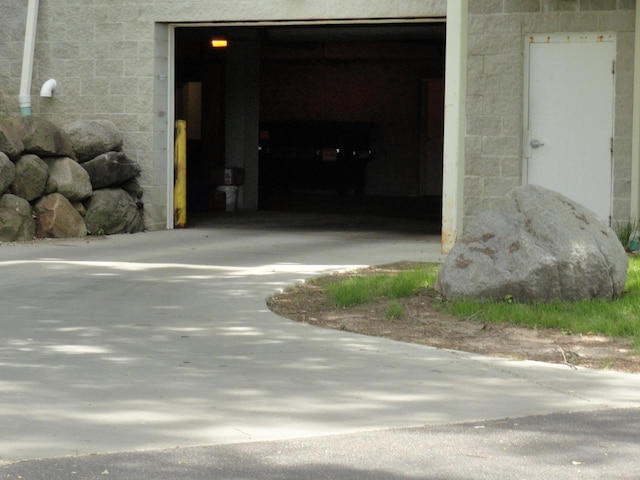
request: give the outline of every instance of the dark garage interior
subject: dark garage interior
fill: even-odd
[[[439,226],[441,214],[445,23],[408,24],[397,25],[246,27],[181,27],[176,29],[176,118],[187,119],[187,180],[189,212],[204,214],[226,209],[218,188],[224,182],[239,183],[238,189],[251,188],[249,178],[255,178],[256,202],[238,207],[262,210],[331,213],[422,219]],[[246,65],[240,81],[256,82],[255,102],[250,92],[245,95],[229,72],[232,48],[237,43],[251,44],[242,60]],[[257,149],[257,165],[243,163],[241,171],[236,164],[228,159],[239,151],[237,143],[244,143],[244,149]],[[249,129],[254,136],[239,138],[230,131],[230,122],[252,124]],[[227,48],[213,48],[212,39],[226,40]]]

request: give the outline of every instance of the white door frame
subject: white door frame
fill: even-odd
[[[616,34],[608,32],[606,33],[568,33],[542,34],[526,35],[524,41],[524,83],[523,106],[522,157],[523,158],[522,175],[522,185],[528,185],[528,169],[529,159],[531,155],[530,138],[529,112],[530,78],[530,45],[537,43],[565,43],[568,41],[578,43],[616,42]],[[614,159],[612,155],[611,165],[610,204],[613,211],[613,199]],[[613,108],[615,108],[615,85],[614,87],[614,97],[612,101]],[[615,112],[612,112],[612,118],[615,122]],[[613,135],[613,123],[612,125],[612,139]],[[610,218],[612,213],[610,210]]]
[[[465,149],[466,121],[467,60],[468,0],[451,1],[447,2],[447,17],[445,63],[444,133],[443,146],[443,177],[441,251],[444,255],[450,252],[459,236],[463,231],[464,207]]]
[[[640,220],[640,68],[638,67],[640,64],[640,5],[636,4],[635,18],[634,61],[633,92],[632,129],[632,146],[631,165],[630,220]]]

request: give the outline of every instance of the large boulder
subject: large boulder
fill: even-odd
[[[41,198],[34,204],[34,209],[36,216],[36,236],[39,238],[55,238],[82,237],[87,235],[87,229],[82,217],[65,196],[59,193],[52,193]]]
[[[49,184],[51,188],[46,188],[49,193],[59,192],[72,202],[77,202],[82,201],[89,197],[93,192],[91,182],[87,171],[82,166],[72,159],[68,157],[52,157],[43,159],[49,168]]]
[[[0,197],[0,241],[28,241],[34,239],[36,227],[29,202],[22,198],[11,194],[5,194]]]
[[[94,191],[92,197],[85,202],[86,211],[85,220],[88,230],[93,234],[136,233],[142,231],[144,227],[142,215],[135,202],[129,193],[120,188],[107,188]]]
[[[67,156],[75,159],[76,157],[73,151],[72,145],[67,135],[64,131],[48,120],[39,117],[31,116],[22,116],[19,121],[19,126],[22,130],[24,149],[24,153],[28,153],[35,154],[41,157],[58,156]]]
[[[77,120],[61,127],[66,133],[70,140],[79,162],[84,162],[92,159],[102,153],[110,151],[121,151],[123,146],[123,135],[117,128],[113,122],[106,120]]]
[[[47,165],[39,156],[32,154],[24,154],[15,162],[16,174],[15,178],[10,188],[12,193],[25,199],[31,201],[41,196],[45,191],[49,175],[49,170]]]
[[[143,189],[139,182],[137,178],[132,178],[119,186],[126,191],[136,199],[141,199],[143,195]]]
[[[140,166],[135,161],[128,159],[124,153],[120,152],[111,151],[99,155],[91,160],[81,164],[86,170],[90,176],[92,185],[95,190],[103,188],[118,186],[139,175],[141,171]]]
[[[24,144],[16,126],[11,122],[0,118],[0,151],[6,154],[9,158],[16,159],[21,155],[24,149]]]
[[[538,186],[531,185],[514,189],[505,199],[479,214],[469,224],[465,232],[455,245],[441,268],[436,288],[445,299],[457,301],[467,299],[483,301],[500,301],[506,298],[521,302],[572,301],[583,299],[612,299],[623,293],[628,265],[628,258],[616,235],[603,220],[586,208],[557,193]]]
[[[4,193],[15,180],[16,172],[16,168],[13,162],[9,158],[6,154],[0,152],[0,196]]]

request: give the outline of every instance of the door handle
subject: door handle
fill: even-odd
[[[531,148],[536,149],[542,146],[544,146],[544,143],[542,143],[537,139],[533,139],[530,143]]]

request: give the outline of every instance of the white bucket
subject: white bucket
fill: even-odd
[[[237,197],[238,186],[218,186],[217,191],[225,193],[226,205],[226,212],[236,211]]]

